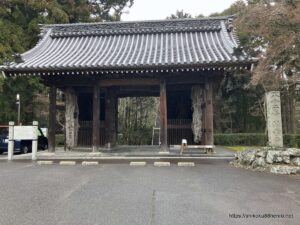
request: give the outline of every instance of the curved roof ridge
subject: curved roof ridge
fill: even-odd
[[[74,23],[54,24],[38,24],[42,27],[48,28],[49,27],[54,27],[61,26],[66,27],[71,26],[69,27],[76,26],[87,25],[91,25],[108,24],[106,25],[113,24],[127,24],[146,23],[156,23],[170,21],[178,22],[191,21],[202,21],[209,20],[207,21],[214,20],[229,20],[233,18],[235,16],[233,15],[231,16],[225,16],[213,17],[193,18],[168,19],[148,20],[144,20],[124,21],[114,21],[94,22],[86,22]]]
[[[120,22],[87,23],[67,24],[60,24],[46,25],[42,28],[46,30],[50,29],[52,30],[51,37],[86,36],[93,36],[119,34],[136,34],[157,33],[180,32],[215,31],[222,29],[221,25],[222,23],[226,24],[226,28],[229,28],[232,22],[232,17],[207,17],[209,18],[189,19],[179,19],[159,20]]]

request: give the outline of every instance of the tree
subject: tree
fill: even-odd
[[[0,65],[13,60],[12,55],[22,53],[34,46],[38,40],[38,34],[40,33],[39,24],[60,23],[90,22],[95,21],[107,21],[120,20],[123,10],[132,6],[134,0],[25,0],[0,0]],[[20,93],[22,97],[21,102],[22,106],[22,114],[23,122],[28,122],[44,113],[33,111],[37,104],[38,94],[46,94],[48,89],[43,87],[38,78],[23,78],[17,77],[4,80],[1,75],[0,82],[0,123],[7,123],[7,121],[16,119],[15,97],[16,93]]]
[[[214,113],[215,121],[215,126],[216,132],[223,133],[262,132],[264,131],[265,125],[264,110],[260,100],[264,98],[264,92],[260,86],[250,86],[249,84],[251,77],[248,71],[240,71],[232,73],[227,73],[221,83],[216,92],[216,96],[214,104],[216,109]]]
[[[284,1],[280,1],[274,6],[266,6],[260,2],[248,6],[244,14],[236,19],[236,24],[238,29],[238,33],[243,47],[251,56],[259,58],[259,62],[254,72],[253,83],[259,83],[263,84],[266,90],[280,90],[286,82],[293,82],[299,80],[300,66],[300,42],[299,38],[300,32],[300,19],[299,12],[300,2],[295,6],[288,4]]]
[[[96,21],[110,21],[114,20],[116,21],[121,20],[121,16],[123,13],[125,9],[129,8],[133,5],[134,1],[135,0],[88,0],[89,4],[91,8],[92,16]]]
[[[175,14],[173,14],[169,17],[166,18],[169,19],[181,19],[188,18],[192,18],[192,15],[188,13],[185,13],[183,10],[179,11],[181,10],[177,10]]]
[[[255,85],[261,85],[265,92],[275,90],[281,91],[282,97],[283,128],[285,132],[291,133],[295,133],[295,124],[299,123],[295,118],[295,109],[297,90],[300,79],[300,42],[299,38],[300,34],[300,18],[299,14],[300,2],[282,0],[278,0],[273,4],[268,4],[272,1],[252,1],[243,13],[238,16],[235,21],[242,48],[251,56],[260,59],[254,69],[254,74],[250,84]]]
[[[242,11],[246,9],[247,5],[246,4],[243,0],[236,0],[229,8],[224,10],[223,12],[219,13],[213,13],[209,16],[211,17],[220,16],[230,16],[241,13]]]

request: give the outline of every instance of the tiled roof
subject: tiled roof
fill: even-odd
[[[5,71],[44,71],[67,70],[118,70],[175,68],[179,67],[190,68],[201,68],[217,66],[235,66],[251,64],[252,60],[247,57],[244,53],[236,55],[235,50],[238,46],[238,41],[235,37],[231,22],[231,18],[227,17],[220,17],[218,18],[173,20],[130,22],[90,23],[59,25],[46,25],[42,27],[42,38],[34,48],[27,52],[21,55],[21,59],[19,63],[14,63],[3,68]]]

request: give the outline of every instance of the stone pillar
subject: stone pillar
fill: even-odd
[[[38,123],[37,121],[33,121],[33,130],[34,128],[33,133],[34,139],[32,141],[32,158],[33,162],[35,160],[37,160],[38,143]]]
[[[78,119],[79,115],[79,109],[77,100],[77,96],[73,88],[67,88],[65,91],[65,121],[66,141],[65,139],[66,144],[66,148],[67,150],[71,150],[75,147],[77,147],[78,137],[79,123]]]
[[[8,150],[7,154],[8,158],[9,161],[13,160],[14,150],[14,125],[15,125],[13,121],[10,121],[9,124],[9,128],[8,139],[9,137],[8,144]]]
[[[283,143],[282,124],[281,109],[280,92],[278,91],[273,91],[266,93],[267,116],[267,120],[268,138],[268,142],[269,146],[276,147],[283,147]]]

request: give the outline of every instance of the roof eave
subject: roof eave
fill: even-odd
[[[227,63],[223,63],[203,64],[202,65],[196,64],[185,65],[185,64],[172,65],[148,66],[121,67],[81,67],[83,68],[75,67],[77,68],[72,67],[68,67],[46,68],[34,68],[36,69],[28,68],[24,69],[20,68],[11,68],[7,67],[1,70],[10,73],[22,73],[26,74],[33,73],[46,73],[70,71],[78,72],[85,71],[97,71],[101,72],[102,71],[106,72],[125,71],[159,71],[164,70],[162,71],[168,70],[168,71],[181,69],[186,70],[200,69],[201,70],[215,70],[232,68],[233,69],[237,69],[246,68],[250,70],[252,65],[257,62],[252,60],[246,60],[248,61],[243,61]]]

